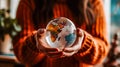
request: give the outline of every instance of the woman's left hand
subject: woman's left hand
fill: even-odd
[[[74,44],[72,44],[74,45],[70,47],[66,47],[63,51],[63,57],[67,57],[66,56],[68,57],[73,55],[78,52],[82,44],[82,43],[84,36],[83,32],[79,27],[77,30],[77,38]]]

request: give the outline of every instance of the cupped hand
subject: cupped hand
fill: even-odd
[[[48,56],[51,57],[58,58],[62,56],[63,54],[64,53],[60,51],[56,48],[51,48],[47,43],[45,39],[46,31],[45,29],[39,29],[36,34],[36,40],[37,46],[40,52],[42,52]]]
[[[72,44],[74,45],[70,47],[66,47],[63,51],[63,56],[66,57],[67,56],[68,57],[73,55],[78,52],[82,44],[82,43],[84,36],[83,32],[79,27],[77,30],[77,38],[74,44]]]

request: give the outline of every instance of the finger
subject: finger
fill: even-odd
[[[42,37],[43,39],[45,36],[45,34],[46,30],[42,28],[43,29],[38,29],[37,33],[37,37],[40,38]]]
[[[38,40],[39,45],[40,43],[41,45],[39,46],[43,47],[50,48],[50,47],[46,41],[44,40],[46,39],[40,38]]]
[[[77,28],[77,35],[78,37],[82,37],[82,30],[79,28]]]
[[[40,37],[41,38],[37,37],[38,46],[43,47],[50,48],[50,47],[46,41],[45,38],[45,33],[43,34],[38,34]],[[45,30],[44,29],[44,31],[45,31]]]
[[[72,47],[70,48],[66,48],[62,51],[67,52],[73,52],[74,50]]]
[[[42,50],[44,50],[44,49],[49,47],[47,47],[47,43],[45,43],[40,37],[38,40],[37,38],[37,47]]]
[[[43,34],[45,31],[45,29],[43,28],[39,29],[38,30],[38,34]]]
[[[50,48],[50,46],[48,46],[48,45],[45,41],[41,41],[40,39],[39,44],[41,45],[38,45],[39,49],[44,50],[46,52],[51,52],[49,51],[54,52],[58,51],[58,49],[56,48]]]
[[[57,53],[59,51],[55,48],[50,48],[40,47],[39,49],[40,51],[46,53],[44,54],[49,53]]]
[[[46,52],[52,52],[50,53],[54,52],[52,53],[57,52],[58,52],[58,49],[56,48],[45,48]]]
[[[39,43],[38,47],[41,51],[50,52],[55,52],[59,50],[56,48],[50,48],[49,45],[48,47],[46,43]],[[42,45],[41,46],[41,44],[42,44]]]
[[[50,54],[55,54],[63,52],[61,51],[57,51],[53,52],[47,52]]]
[[[63,55],[68,57],[73,55],[74,53],[75,55],[75,50],[74,52],[66,53],[68,52],[63,52]]]
[[[51,52],[53,53],[50,52],[46,54],[50,57],[61,57],[63,54],[63,52]]]

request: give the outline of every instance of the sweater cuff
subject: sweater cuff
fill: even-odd
[[[36,42],[35,37],[36,33],[37,32],[33,33],[25,39],[24,44],[22,48],[22,55],[21,56],[23,60],[22,61],[23,63],[31,66],[36,64],[41,61],[44,57],[45,55],[43,53],[39,52],[39,50],[36,45]],[[28,53],[29,52],[31,53]],[[31,63],[31,64],[30,65],[30,63]]]
[[[89,53],[90,53],[91,48],[92,50],[92,45],[94,42],[93,41],[93,37],[88,33],[84,31],[83,30],[84,36],[84,37],[80,50],[78,52],[79,56],[82,56],[80,57],[87,55]]]
[[[39,53],[39,49],[37,48],[36,37],[35,39],[36,32],[33,32],[31,35],[26,38],[25,42],[27,47],[31,49],[31,50]]]

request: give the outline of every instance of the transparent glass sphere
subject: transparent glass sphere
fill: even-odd
[[[65,47],[69,47],[72,46],[76,39],[76,35],[77,37],[76,32],[76,28],[72,21],[67,18],[63,17],[58,17],[60,18],[56,18],[50,21],[47,26],[46,29],[46,40],[49,46],[53,48],[57,48],[61,50],[65,48]]]

